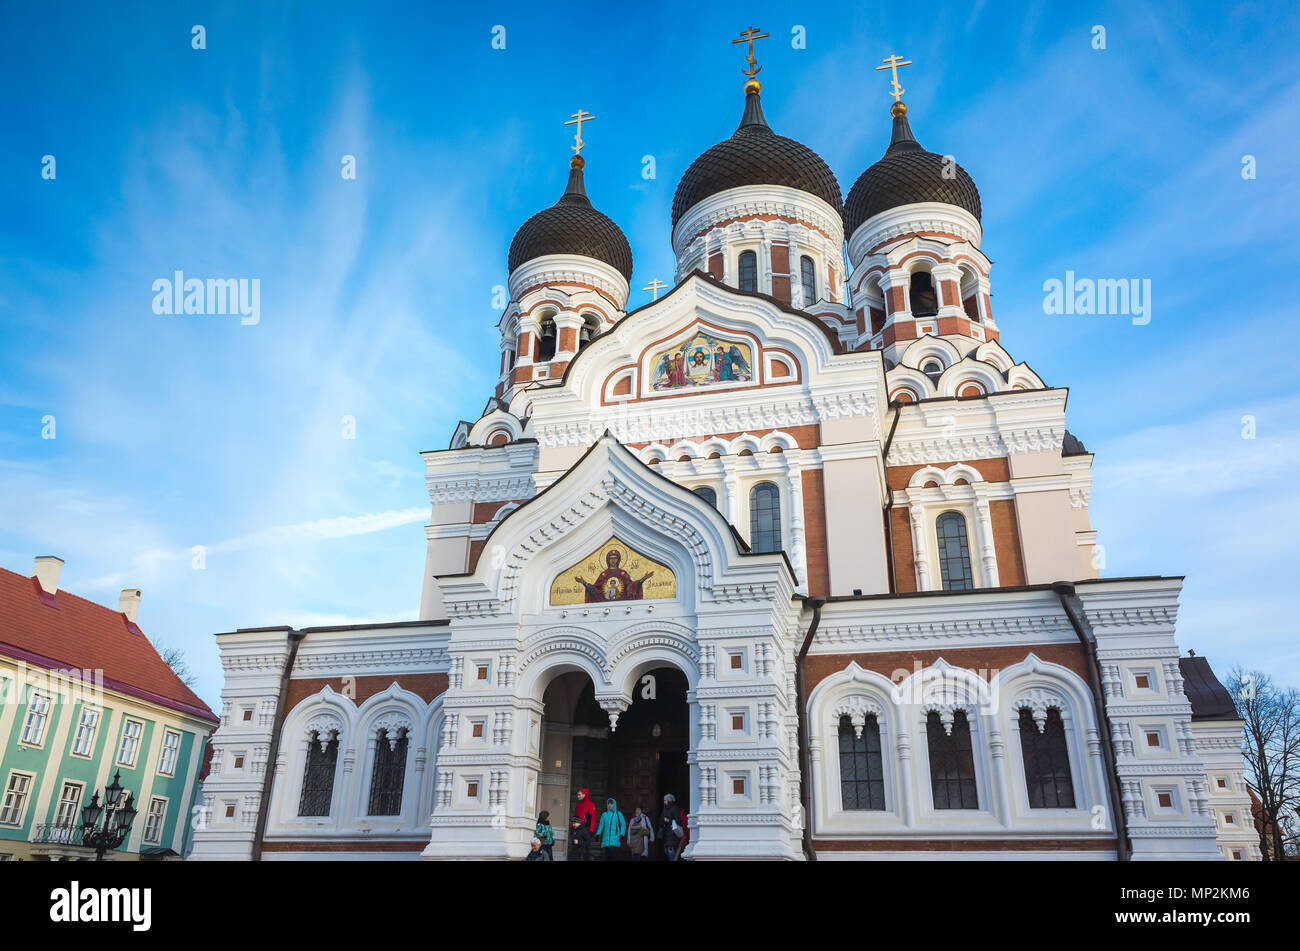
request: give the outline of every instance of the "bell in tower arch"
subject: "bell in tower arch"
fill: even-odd
[[[930,317],[938,314],[938,299],[931,274],[927,271],[918,271],[911,274],[909,289],[912,316],[915,318]]]

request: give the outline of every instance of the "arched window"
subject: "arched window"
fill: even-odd
[[[912,273],[910,278],[909,295],[911,306],[911,313],[914,318],[928,317],[938,315],[938,298],[931,274],[927,271],[919,270]]]
[[[715,490],[708,486],[699,486],[692,490],[696,495],[703,499],[716,509],[717,506],[717,496]]]
[[[757,291],[757,254],[753,251],[744,251],[739,256],[739,288],[744,291]]]
[[[936,525],[936,531],[943,590],[969,590],[973,588],[973,582],[965,518],[957,512],[947,512],[939,516]]]
[[[934,809],[978,809],[978,800],[969,722],[965,710],[954,711],[950,734],[946,731],[939,713],[931,710],[927,716],[927,738]]]
[[[557,342],[557,333],[555,321],[549,316],[544,318],[540,323],[537,352],[537,362],[544,363],[548,362],[555,357]]]
[[[403,728],[396,731],[395,737],[386,729],[380,729],[377,734],[368,813],[377,816],[400,815],[401,809],[408,745],[407,730]]]
[[[594,314],[585,314],[582,327],[579,330],[578,350],[581,351],[600,334],[599,324],[599,320]]]
[[[767,481],[753,487],[750,494],[751,550],[758,553],[782,551],[781,522],[779,492],[775,484]]]
[[[875,715],[867,715],[861,737],[857,736],[849,715],[840,717],[838,736],[842,808],[846,810],[885,810],[883,768],[879,727]]]
[[[1057,708],[1048,708],[1041,733],[1029,708],[1022,707],[1019,711],[1018,725],[1030,808],[1075,808],[1075,801],[1065,731],[1060,712]]]
[[[815,274],[815,266],[812,258],[806,255],[800,257],[801,284],[802,283],[804,306],[809,306],[817,300]]]
[[[977,274],[969,268],[963,267],[961,271],[959,290],[963,310],[970,319],[978,322],[980,318],[979,313],[979,282]]]
[[[339,742],[337,731],[330,730],[327,738],[322,738],[316,730],[310,734],[299,811],[299,816],[328,816],[330,813]]]
[[[942,362],[937,359],[931,359],[924,362],[921,367],[923,374],[924,372],[936,387],[944,370]]]

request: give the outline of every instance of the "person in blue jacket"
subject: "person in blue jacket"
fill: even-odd
[[[617,804],[615,798],[608,798],[606,804],[606,810],[602,815],[596,833],[606,861],[616,860],[618,849],[622,843],[627,828],[625,819],[617,809]]]

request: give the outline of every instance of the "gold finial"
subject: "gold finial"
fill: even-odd
[[[761,86],[756,77],[763,67],[758,65],[754,55],[754,42],[759,39],[766,38],[771,34],[758,32],[758,28],[752,27],[741,33],[739,38],[732,40],[732,44],[747,43],[748,49],[746,60],[749,68],[742,68],[742,73],[749,78],[744,87],[746,94],[759,91]]]
[[[660,289],[669,286],[655,278],[646,286],[642,289],[648,291],[652,291],[653,295],[653,300],[657,301],[658,293]]]
[[[587,122],[594,121],[596,117],[587,113],[580,108],[570,119],[565,121],[564,125],[576,125],[574,146],[573,144],[572,148],[575,153],[575,158],[580,157],[581,150],[586,144],[581,136],[582,123]]]
[[[897,69],[901,66],[911,65],[913,61],[903,60],[891,52],[889,57],[883,60],[883,65],[875,67],[877,71],[890,69],[892,74],[891,90],[890,95],[894,98],[895,102],[891,109],[891,115],[905,114],[907,107],[900,101],[905,89],[899,85]]]

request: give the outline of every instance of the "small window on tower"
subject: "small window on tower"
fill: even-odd
[[[801,282],[803,291],[803,300],[805,308],[813,304],[817,299],[815,275],[815,267],[812,257],[806,256],[801,256],[800,263]]]
[[[923,373],[937,386],[940,378],[944,370],[943,364],[937,359],[932,359],[924,363],[921,368]]]
[[[717,504],[717,497],[714,489],[707,486],[699,486],[692,490],[694,494],[706,501],[709,505],[716,508]]]
[[[739,288],[743,291],[757,291],[757,254],[751,250],[740,253],[739,260]]]

